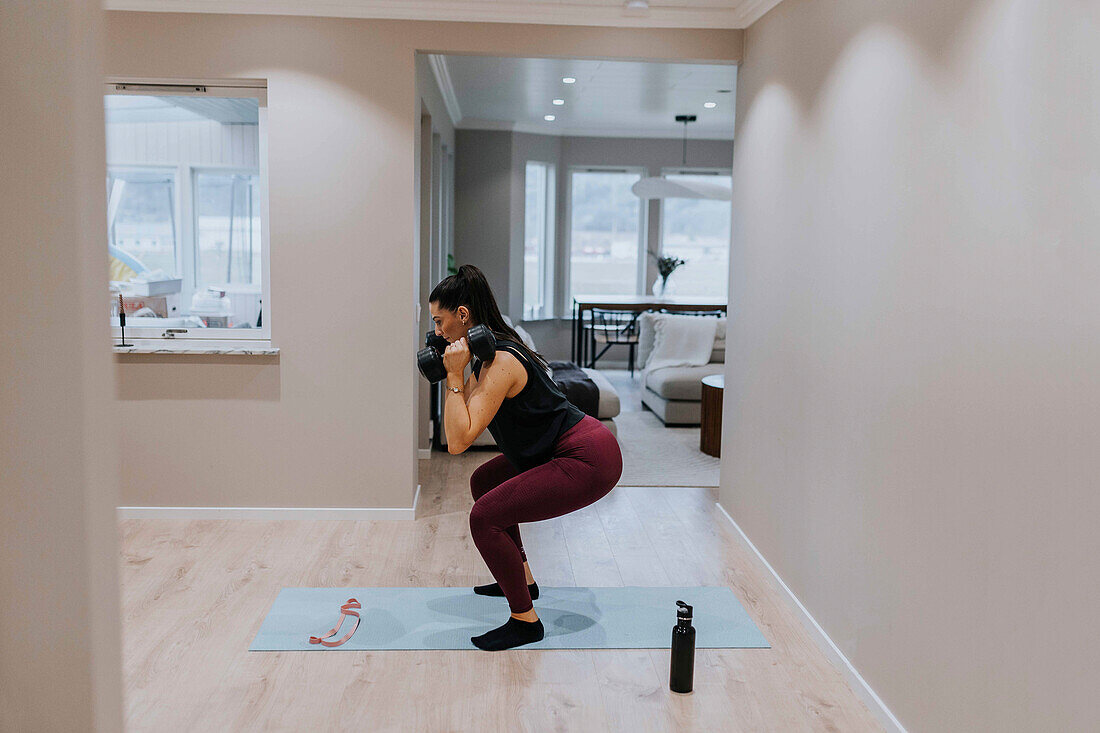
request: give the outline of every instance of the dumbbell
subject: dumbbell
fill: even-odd
[[[439,382],[446,378],[446,369],[443,362],[443,354],[449,343],[445,338],[436,335],[434,330],[427,332],[425,341],[426,347],[417,352],[416,358],[418,367],[423,376],[432,384]],[[471,353],[483,362],[491,361],[495,355],[496,347],[496,340],[491,330],[483,323],[470,328],[466,337]]]
[[[443,362],[442,355],[448,345],[448,341],[444,337],[436,335],[433,329],[427,332],[425,341],[426,347],[420,350],[416,355],[418,367],[423,376],[431,383],[442,381],[446,376],[446,371]]]

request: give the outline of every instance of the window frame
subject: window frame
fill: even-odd
[[[567,170],[568,176],[566,186],[564,250],[563,285],[564,297],[560,314],[560,318],[571,318],[572,314],[564,312],[567,305],[571,312],[573,295],[571,285],[572,263],[572,199],[574,174],[578,172],[603,172],[638,173],[640,180],[648,175],[648,169],[643,165],[624,166],[620,165],[570,165]],[[645,295],[645,283],[648,234],[648,200],[639,198],[639,232],[637,246],[637,262],[635,276],[635,291],[629,295],[637,296]]]
[[[103,85],[103,95],[228,97],[257,99],[258,105],[258,170],[260,188],[261,278],[262,325],[258,328],[189,328],[170,337],[165,327],[126,326],[127,339],[163,341],[224,341],[271,342],[272,296],[270,286],[270,244],[267,81],[259,79],[191,80],[156,78],[109,77]],[[134,163],[122,161],[114,163],[108,161],[104,171],[106,177],[108,167],[132,169],[145,168],[176,168],[176,206],[177,260],[181,260],[179,274],[184,282],[180,294],[180,306],[194,291],[196,274],[194,270],[196,260],[197,210],[194,204],[194,190],[198,172],[253,172],[240,166],[197,164]],[[122,336],[121,327],[112,324],[110,328],[112,338],[117,339]]]
[[[186,169],[189,176],[191,205],[190,229],[193,237],[198,237],[198,223],[199,211],[194,202],[198,184],[198,177],[202,174],[212,174],[219,175],[240,174],[253,175],[253,170],[236,166],[225,165],[227,166],[200,164],[200,165],[180,166]],[[194,292],[193,287],[197,288],[199,253],[197,247],[192,247],[192,258],[189,264],[191,271],[190,280],[185,279],[184,283],[190,297]],[[263,249],[263,223],[261,219],[261,256]],[[241,330],[239,329],[221,329],[225,330]],[[261,283],[261,299],[263,295]]]
[[[549,161],[534,159],[527,159],[524,164],[524,250],[526,245],[526,177],[528,165],[542,166],[545,170],[545,199],[543,203],[543,237],[538,276],[542,292],[542,301],[535,310],[527,312],[526,295],[524,292],[524,320],[545,320],[554,318],[555,309],[554,266],[556,250],[554,245],[556,236],[556,198],[557,180],[555,164]]]
[[[183,210],[181,199],[183,195],[181,191],[181,167],[177,165],[150,163],[120,163],[113,165],[108,164],[106,174],[110,176],[110,172],[113,168],[116,173],[124,174],[134,172],[158,171],[170,174],[172,178],[173,232],[177,272],[182,272],[181,260],[183,255],[183,236],[184,222],[180,221],[178,212]],[[110,243],[110,233],[108,229],[108,235]]]

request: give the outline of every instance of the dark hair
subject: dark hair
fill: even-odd
[[[504,321],[490,286],[483,272],[475,266],[466,264],[459,267],[457,274],[448,276],[439,282],[432,291],[428,299],[430,303],[438,303],[441,307],[453,312],[463,305],[469,309],[475,324],[482,324],[487,326],[498,340],[505,339],[512,341],[535,362],[540,364],[545,372],[550,367],[544,356],[526,346],[517,332]]]

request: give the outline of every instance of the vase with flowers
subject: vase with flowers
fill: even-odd
[[[659,297],[664,297],[667,286],[667,282],[672,273],[680,266],[686,264],[685,260],[679,258],[668,256],[661,256],[649,249],[649,253],[657,262],[658,270],[660,277],[659,285],[655,285],[656,295]]]

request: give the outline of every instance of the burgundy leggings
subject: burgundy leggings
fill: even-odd
[[[519,522],[535,522],[561,516],[596,502],[611,491],[622,474],[622,456],[616,437],[597,419],[588,415],[559,437],[549,461],[519,473],[503,455],[497,456],[478,467],[471,476],[471,490],[475,502],[470,515],[470,527],[475,544],[504,593],[513,613],[523,613],[533,608],[523,566],[526,559],[518,527]]]

